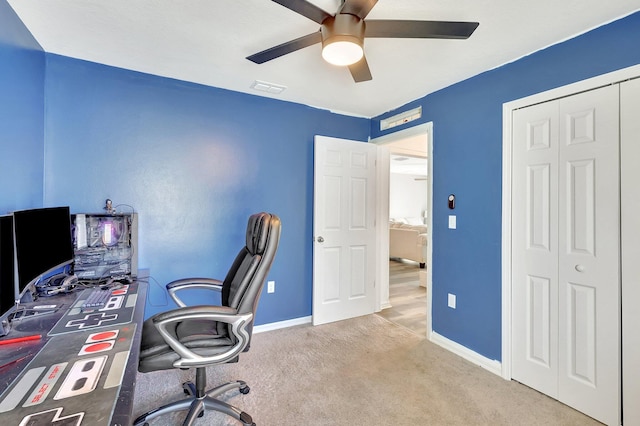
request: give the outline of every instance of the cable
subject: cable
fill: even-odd
[[[132,214],[136,212],[134,207],[130,205],[126,204],[117,204],[113,209],[114,215],[117,211],[117,208],[122,206],[127,207],[130,209]]]
[[[159,283],[154,277],[150,276],[147,277],[152,280],[157,286],[160,290],[162,292],[160,293],[164,295],[164,304],[155,304],[150,300],[151,298],[151,293],[150,290],[147,294],[147,301],[149,305],[153,307],[157,307],[168,306],[168,299],[166,291]],[[144,279],[140,280],[141,279],[138,280],[144,282]],[[149,284],[149,281],[146,282]]]

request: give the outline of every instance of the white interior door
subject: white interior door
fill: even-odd
[[[315,325],[373,313],[375,304],[375,258],[376,252],[375,211],[376,145],[321,136],[315,136],[314,183],[314,243],[313,266],[313,324]]]
[[[513,169],[512,316],[512,377],[608,424],[620,424],[620,350],[619,155],[618,86],[604,88],[514,111],[513,120]]]

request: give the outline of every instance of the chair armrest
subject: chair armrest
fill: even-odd
[[[222,306],[194,306],[170,311],[156,315],[152,320],[154,325],[165,341],[181,358],[174,362],[173,366],[178,368],[201,367],[216,363],[224,363],[234,358],[245,349],[250,339],[249,333],[246,328],[253,318],[253,313],[238,314],[236,309]],[[232,326],[232,332],[237,338],[237,343],[226,351],[222,353],[206,357],[197,354],[186,347],[178,340],[176,335],[167,330],[175,330],[175,323],[191,319],[203,319],[227,323]]]
[[[186,278],[173,281],[165,285],[170,296],[179,307],[186,307],[187,305],[177,296],[176,292],[180,290],[196,288],[202,288],[210,290],[221,291],[223,282],[221,280],[209,278]]]

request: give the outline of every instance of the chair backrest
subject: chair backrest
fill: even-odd
[[[280,219],[276,215],[262,212],[249,216],[246,232],[246,245],[240,250],[224,280],[222,290],[222,305],[237,309],[238,313],[246,313],[251,312],[255,315],[262,290],[276,253],[279,243],[281,227]],[[253,324],[248,328],[250,335]]]

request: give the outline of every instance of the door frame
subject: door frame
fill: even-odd
[[[377,291],[376,312],[390,306],[389,299],[389,272],[388,265],[389,243],[389,228],[388,224],[389,212],[389,151],[385,149],[378,149],[378,156],[377,209],[379,221],[377,228],[379,246],[377,262],[378,266],[376,281],[379,285]],[[427,260],[426,314],[427,338],[431,341],[432,333],[432,241],[433,217],[432,210],[433,188],[433,121],[422,124],[369,140],[369,142],[381,147],[400,140],[415,136],[425,135],[427,140],[427,162],[428,166],[427,183]]]
[[[503,104],[503,140],[502,163],[502,298],[502,333],[501,374],[504,379],[511,380],[511,347],[512,343],[511,334],[511,313],[512,259],[511,250],[512,230],[511,211],[512,199],[511,195],[512,189],[512,115],[514,110],[595,89],[617,83],[640,76],[640,65],[633,66],[539,93],[509,102]]]
[[[640,224],[636,219],[637,213],[640,209],[640,191],[637,186],[639,173],[635,159],[640,158],[640,147],[638,143],[640,132],[640,124],[636,119],[637,112],[640,108],[640,78],[620,84],[620,128],[621,144],[620,148],[621,156],[621,197],[624,201],[621,206],[621,222],[623,232],[621,238],[622,266],[621,271],[623,279],[627,280],[625,285],[622,289],[623,294],[622,303],[622,364],[628,368],[623,371],[623,383],[622,390],[624,419],[630,424],[640,424],[640,407],[636,404],[640,397],[640,389],[637,385],[640,381],[640,361],[637,356],[640,352],[640,337],[637,332],[637,326],[640,322],[640,313],[637,308],[637,303],[640,299],[640,269],[636,261],[640,256],[640,245],[635,237],[640,234]],[[630,91],[637,91],[638,97],[631,99],[627,97]],[[631,107],[636,109],[625,109]]]

